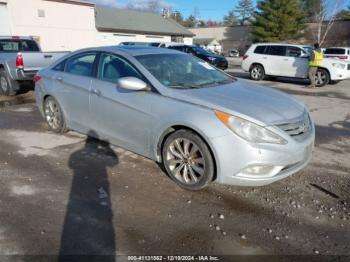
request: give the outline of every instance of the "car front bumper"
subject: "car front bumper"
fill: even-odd
[[[314,145],[315,133],[314,126],[307,137],[301,142],[296,141],[291,137],[286,145],[276,145],[268,144],[254,145],[247,142],[233,134],[228,136],[215,138],[210,141],[212,145],[217,166],[217,176],[216,183],[240,186],[264,186],[285,178],[294,174],[303,169],[312,158],[312,152]],[[259,166],[271,168],[269,172],[258,174],[246,174],[245,170],[250,167],[257,167]]]
[[[216,61],[211,64],[214,65],[216,67],[220,69],[225,70],[228,68],[228,61],[226,60],[218,60],[220,61]]]

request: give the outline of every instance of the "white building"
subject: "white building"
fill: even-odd
[[[44,51],[70,51],[86,47],[108,45],[116,45],[122,42],[130,41],[141,42],[162,42],[179,41],[188,44],[192,44],[193,33],[170,19],[154,14],[137,11],[126,10],[96,6],[92,2],[80,0],[0,0],[0,35],[25,36],[33,36],[40,44]]]

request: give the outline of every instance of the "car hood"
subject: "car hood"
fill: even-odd
[[[224,60],[226,58],[224,56],[213,54],[211,54],[206,57],[212,57],[218,59]]]
[[[267,126],[277,124],[284,123],[300,117],[305,111],[305,106],[300,102],[296,100],[288,94],[269,88],[258,85],[252,84],[247,81],[242,80],[238,80],[231,84],[197,89],[175,90],[169,95],[175,99],[176,99],[232,114],[233,115],[247,119],[263,126]]]

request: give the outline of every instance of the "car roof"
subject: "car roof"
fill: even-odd
[[[169,54],[173,53],[173,54],[177,53],[178,55],[179,51],[163,48],[147,46],[137,45],[129,45],[124,46],[112,46],[98,47],[82,49],[76,51],[73,53],[87,52],[92,51],[109,52],[113,52],[120,53],[120,52],[133,56],[143,55],[154,54]]]
[[[295,46],[303,48],[307,47],[311,47],[312,48],[311,46],[307,45],[294,44],[284,43],[256,43],[253,45],[259,46],[257,45],[264,46],[268,46],[266,45],[273,46]]]
[[[350,49],[350,47],[328,47],[325,49]]]

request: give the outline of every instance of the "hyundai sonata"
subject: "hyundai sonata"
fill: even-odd
[[[212,182],[243,186],[259,186],[266,185],[294,174],[306,166],[311,157],[315,134],[314,126],[306,107],[287,94],[243,80],[238,80],[198,58],[174,50],[148,47],[105,47],[86,49],[74,52],[38,73],[35,78],[37,104],[49,127],[53,132],[62,133],[69,129],[88,134],[96,134],[99,138],[107,141],[163,164],[167,173],[177,184],[186,189],[196,190],[204,188]]]

